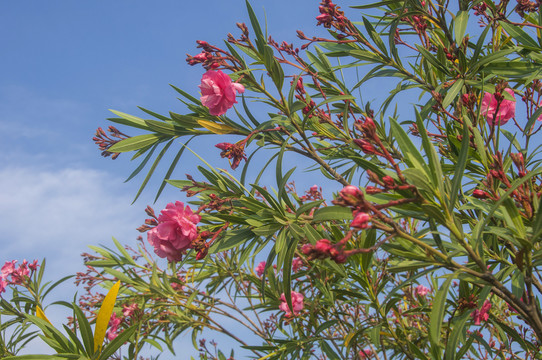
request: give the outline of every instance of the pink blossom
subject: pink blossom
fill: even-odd
[[[12,275],[13,272],[15,272],[15,265],[17,261],[18,260],[14,260],[10,261],[6,261],[6,262],[2,267],[0,270],[0,277],[5,280],[8,276]]]
[[[292,260],[292,270],[295,274],[303,265],[303,261],[301,258],[297,257]]]
[[[503,98],[499,105],[499,102],[494,94],[486,92],[483,97],[480,109],[481,115],[487,118],[488,123],[491,125],[502,125],[506,124],[509,120],[515,116],[515,112],[516,104],[515,100],[510,100],[504,99],[504,96],[500,95]],[[506,87],[505,91],[513,97],[514,97],[514,93],[512,89]],[[497,108],[498,106],[498,111],[496,114]]]
[[[36,271],[39,265],[38,262],[38,260],[34,260],[31,264],[28,265],[28,268],[33,271]]]
[[[8,286],[8,282],[3,279],[0,278],[0,293],[1,295],[4,291],[5,293],[5,288]]]
[[[255,269],[256,272],[259,278],[260,277],[264,274],[265,271],[266,261],[261,261],[257,266]]]
[[[425,297],[430,291],[430,289],[420,284],[415,289],[415,291],[418,296]]]
[[[368,358],[373,355],[373,353],[372,349],[368,348],[366,348],[359,351],[359,355],[360,359],[364,359]]]
[[[231,78],[220,70],[217,71],[209,70],[202,77],[200,88],[202,95],[200,99],[203,105],[209,108],[209,114],[218,116],[222,115],[236,103],[236,93],[243,93],[245,89],[240,83],[232,83]]]
[[[134,315],[132,314],[138,310],[139,310],[138,305],[137,303],[133,303],[129,305],[125,304],[123,306],[122,312],[125,317],[128,317]]]
[[[116,316],[116,313],[112,313],[112,315],[109,322],[109,328],[106,333],[106,338],[110,341],[114,340],[118,335],[119,334],[119,330],[118,328],[120,324],[121,324],[123,319]]]
[[[482,306],[480,310],[477,309],[472,312],[470,316],[474,319],[474,324],[476,325],[480,325],[482,321],[487,321],[489,318],[489,311],[492,306],[491,304],[487,299]]]
[[[365,229],[369,226],[368,223],[371,219],[370,215],[364,212],[358,212],[353,215],[355,215],[353,220],[350,225],[352,227],[360,229]]]
[[[176,200],[175,204],[169,203],[164,210],[162,210],[158,219],[158,225],[147,232],[149,243],[155,248],[155,252],[159,257],[166,258],[172,262],[181,260],[183,252],[191,247],[191,242],[198,237],[198,229],[196,225],[202,218],[198,215],[193,213],[189,206],[185,206],[182,202]]]
[[[286,313],[285,317],[297,316],[302,309],[303,309],[304,305],[303,303],[304,297],[303,295],[294,291],[291,291],[291,297],[293,309],[293,315],[286,301],[285,295],[283,292],[281,295],[281,303],[278,308]]]

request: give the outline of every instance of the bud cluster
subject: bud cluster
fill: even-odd
[[[109,126],[108,130],[110,134],[109,137],[106,133],[100,126],[96,131],[93,141],[98,145],[100,150],[102,151],[101,156],[106,157],[111,156],[114,161],[121,153],[115,153],[108,151],[113,145],[125,139],[130,138],[131,137],[121,132],[113,126]]]

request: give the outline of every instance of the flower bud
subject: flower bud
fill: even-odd
[[[330,240],[326,239],[321,239],[317,241],[315,246],[314,249],[319,252],[323,254],[325,254],[329,252],[331,250],[332,246]]]
[[[485,199],[489,197],[489,194],[486,192],[480,189],[475,189],[472,194],[473,196],[474,197],[478,199]]]
[[[364,212],[356,212],[353,220],[350,225],[352,227],[360,229],[365,229],[369,226],[368,222],[369,222],[371,218],[370,215]]]
[[[352,185],[347,185],[341,190],[339,194],[342,199],[350,206],[353,206],[359,203],[363,198],[363,194],[361,190],[357,187]]]

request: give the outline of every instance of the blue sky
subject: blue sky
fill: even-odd
[[[49,279],[56,279],[83,269],[80,253],[88,251],[87,245],[110,244],[112,235],[124,244],[133,244],[139,234],[135,230],[145,218],[144,209],[147,204],[152,204],[158,183],[152,183],[135,204],[130,205],[141,181],[140,177],[124,185],[124,180],[137,165],[124,156],[115,161],[103,159],[91,139],[98,126],[107,127],[110,108],[140,116],[138,105],[160,113],[184,111],[169,83],[196,95],[203,68],[185,65],[186,54],[198,54],[195,41],[200,39],[219,45],[229,32],[237,34],[236,22],[248,22],[244,1],[239,0],[185,1],[166,0],[153,2],[140,0],[88,1],[49,0],[45,1],[0,1],[0,46],[2,50],[0,92],[0,206],[4,227],[1,238],[0,264],[12,259],[27,260],[47,258]],[[318,2],[310,0],[252,1],[262,23],[266,13],[270,32],[277,41],[297,42],[294,30],[301,29],[310,34],[318,14]],[[158,210],[180,197],[177,189],[167,189],[154,207]],[[184,179],[184,173],[192,173],[197,161],[187,156],[174,177]],[[213,148],[214,141],[198,144],[204,148]],[[50,300],[57,300],[63,294],[55,293]],[[220,166],[228,167],[223,159]]]

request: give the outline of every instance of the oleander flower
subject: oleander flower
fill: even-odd
[[[302,309],[303,309],[304,305],[303,303],[304,297],[303,295],[294,291],[291,291],[291,297],[293,310],[293,314],[292,312],[288,306],[284,293],[281,294],[281,303],[278,308],[286,313],[285,317],[297,316]]]
[[[158,225],[147,232],[148,237],[148,241],[154,248],[155,253],[162,258],[166,257],[168,261],[172,262],[181,260],[183,252],[191,247],[191,242],[198,237],[198,229],[196,225],[202,218],[198,215],[193,213],[189,206],[185,206],[182,202],[176,200],[175,204],[169,203],[164,210],[162,210],[158,218]]]
[[[255,269],[257,275],[260,277],[264,274],[266,263],[266,261],[261,261],[257,266]]]
[[[425,286],[420,284],[415,289],[416,294],[422,297],[425,297],[430,291],[430,289],[426,287]]]
[[[117,317],[116,313],[113,312],[109,322],[109,327],[106,333],[106,336],[109,341],[113,340],[118,336],[119,332],[119,327],[122,322],[123,318]]]
[[[492,305],[487,299],[482,306],[481,309],[477,309],[472,312],[470,316],[473,318],[475,326],[476,325],[480,325],[482,321],[487,321],[489,318],[489,310],[491,309]]]
[[[494,125],[502,125],[506,124],[509,120],[515,116],[516,103],[515,99],[513,100],[507,100],[501,95],[503,98],[500,103],[495,95],[490,93],[486,92],[483,97],[480,109],[480,114],[486,118],[489,124]],[[506,87],[505,91],[513,97],[514,97],[514,93],[512,89]]]
[[[5,293],[5,289],[8,285],[8,282],[1,278],[0,279],[0,296],[4,291]]]
[[[203,105],[209,108],[209,114],[218,116],[222,115],[236,103],[236,93],[243,93],[245,89],[243,85],[238,83],[232,82],[230,77],[219,70],[217,71],[209,70],[202,76],[201,85],[199,85],[202,95],[200,99]]]
[[[373,351],[369,348],[366,348],[359,351],[359,355],[360,359],[364,359],[368,358],[373,355]]]

